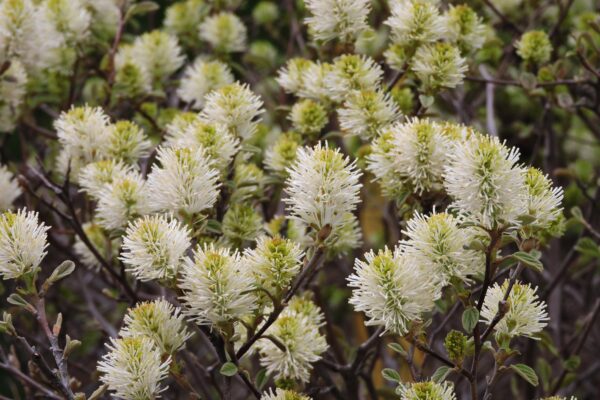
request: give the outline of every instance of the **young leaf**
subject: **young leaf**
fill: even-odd
[[[528,267],[540,272],[543,270],[543,266],[540,260],[535,257],[531,254],[523,251],[518,251],[510,256],[523,264]]]
[[[478,310],[474,307],[469,307],[463,312],[462,319],[462,325],[466,332],[472,332],[474,328],[478,322],[479,318],[479,314]]]
[[[452,370],[450,367],[446,366],[441,366],[434,372],[431,378],[434,382],[440,383],[444,381],[451,371]]]
[[[388,346],[389,348],[398,353],[404,357],[408,356],[406,351],[400,344],[396,343],[392,343],[388,344]]]
[[[257,374],[255,380],[255,384],[257,388],[257,389],[261,390],[266,384],[268,380],[268,377],[266,368],[262,368]]]
[[[238,367],[233,363],[231,362],[227,362],[222,365],[222,366],[220,370],[220,373],[225,376],[230,377],[234,376],[238,371]]]
[[[538,377],[535,371],[530,367],[524,364],[514,364],[509,367],[514,371],[521,377],[533,386],[538,386],[539,382]]]
[[[391,381],[396,382],[400,382],[401,378],[399,374],[396,370],[390,368],[386,368],[382,370],[382,374],[385,379]]]

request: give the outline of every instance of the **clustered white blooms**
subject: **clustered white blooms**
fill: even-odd
[[[146,186],[146,182],[138,172],[133,171],[116,178],[110,183],[104,186],[99,195],[96,210],[96,216],[100,225],[108,230],[117,230],[124,229],[130,221],[137,217],[147,214],[150,210],[150,204]]]
[[[191,243],[189,230],[181,225],[178,221],[163,215],[153,215],[137,219],[128,226],[122,247],[124,251],[121,258],[128,270],[139,280],[145,281],[158,279],[168,281],[174,279],[184,261],[185,254]]]
[[[123,321],[123,327],[120,332],[121,337],[146,337],[152,339],[163,354],[173,354],[185,346],[185,342],[193,335],[187,329],[185,321],[181,313],[179,308],[175,308],[172,304],[163,299],[160,299],[149,302],[143,302],[139,303],[126,314]]]
[[[153,301],[139,303],[133,308],[129,309],[123,320],[124,325],[119,332],[119,337],[110,339],[106,346],[108,351],[98,363],[98,371],[102,373],[100,378],[117,397],[125,399],[142,400],[157,398],[167,387],[160,383],[168,376],[172,358],[176,352],[183,348],[186,342],[192,335],[187,329],[185,320],[179,309],[163,299],[157,299]]]
[[[297,219],[311,226],[318,232],[324,228],[329,227],[334,238],[340,229],[349,223],[347,215],[352,213],[359,202],[359,191],[361,186],[359,182],[360,174],[357,169],[355,163],[345,156],[337,149],[332,149],[320,143],[312,148],[303,147],[298,149],[297,158],[293,165],[288,169],[289,176],[285,186],[289,197],[284,200],[288,206],[291,218]]]
[[[400,113],[397,106],[388,93],[379,90],[375,91],[371,90],[363,90],[350,93],[343,105],[337,112],[340,126],[341,129],[352,135],[360,136],[366,140],[376,137],[382,129],[393,123],[401,117]]]
[[[108,352],[98,364],[98,371],[102,373],[101,380],[119,398],[135,400],[143,400],[155,398],[167,388],[161,385],[161,381],[167,377],[171,356],[163,362],[161,351],[150,338],[143,336],[133,336],[122,338],[111,338],[111,343],[107,344]]]
[[[182,268],[179,286],[183,291],[181,299],[186,307],[186,315],[192,320],[201,325],[208,325],[219,326],[250,314],[256,306],[255,297],[251,292],[253,288],[253,281],[248,269],[243,265],[243,261],[238,252],[223,248],[218,248],[213,245],[199,247],[194,251],[193,259],[188,258]]]
[[[518,149],[506,147],[498,138],[476,133],[468,140],[458,143],[449,155],[449,159],[445,169],[444,180],[444,185],[448,193],[454,200],[452,206],[486,228],[495,228],[504,223],[513,224],[518,224],[517,217],[526,213],[527,200],[525,192],[524,176],[518,163],[519,155]]]
[[[266,338],[257,343],[261,363],[270,375],[274,375],[276,379],[292,379],[307,382],[309,378],[313,363],[321,359],[321,354],[327,350],[328,346],[325,337],[318,331],[323,323],[324,318],[320,310],[308,299],[297,298],[292,300],[292,304],[281,313],[273,325],[268,328],[265,334],[272,336],[284,346],[285,350],[280,349],[274,342]]]
[[[406,257],[418,268],[431,276],[442,286],[449,284],[452,278],[464,281],[469,281],[469,277],[476,276],[483,273],[484,257],[482,252],[466,249],[476,236],[476,231],[471,228],[460,228],[461,219],[447,213],[435,213],[428,216],[418,214],[407,222],[407,229],[403,232],[407,239],[401,242],[401,248]]]
[[[403,335],[409,331],[413,322],[423,321],[423,315],[432,310],[437,294],[436,287],[430,272],[421,270],[416,266],[408,255],[399,250],[391,251],[387,249],[375,253],[371,251],[365,255],[365,261],[355,259],[355,272],[348,277],[348,286],[353,288],[352,295],[349,301],[357,311],[364,312],[367,317],[367,325],[383,326],[386,332]]]
[[[163,298],[140,303],[127,311],[118,338],[111,338],[106,356],[97,364],[103,381],[118,398],[147,400],[160,396],[174,356],[191,336],[185,321],[208,327],[231,341],[239,340],[248,320],[267,331],[252,346],[269,375],[277,379],[309,383],[313,366],[327,350],[323,312],[308,298],[297,293],[288,303],[286,294],[317,248],[324,249],[326,259],[349,254],[361,245],[361,232],[356,211],[360,203],[362,168],[371,173],[385,194],[399,203],[446,195],[427,215],[413,208],[395,248],[368,252],[354,260],[354,270],[347,279],[352,307],[366,315],[366,325],[381,327],[383,332],[403,336],[424,325],[448,285],[462,286],[479,279],[485,268],[485,253],[470,246],[474,240],[486,241],[485,233],[509,231],[527,239],[556,228],[561,220],[563,193],[540,170],[520,166],[518,150],[465,126],[416,117],[404,119],[392,87],[384,87],[384,68],[370,52],[337,53],[330,63],[292,57],[279,72],[275,82],[296,100],[282,124],[262,130],[262,88],[235,80],[240,73],[226,53],[244,52],[248,46],[248,29],[233,10],[243,2],[186,0],[168,8],[164,29],[145,33],[119,45],[114,60],[108,60],[111,81],[103,89],[129,100],[166,96],[171,107],[186,103],[186,111],[169,110],[154,117],[143,115],[143,105],[133,102],[148,122],[110,121],[119,116],[107,98],[106,107],[83,105],[64,110],[54,123],[59,145],[55,163],[63,178],[68,172],[91,205],[90,218],[81,225],[85,237],[76,237],[72,248],[84,265],[94,269],[105,263],[122,262],[126,272],[141,282],[154,281],[177,291],[182,310]],[[56,68],[97,30],[117,35],[122,12],[113,0],[7,0],[0,3],[0,63],[10,62],[0,78],[0,131],[13,131],[24,101],[29,78]],[[467,70],[467,56],[483,46],[485,25],[469,5],[451,5],[444,14],[435,0],[391,0],[388,20],[390,44],[384,54],[389,66],[417,78],[419,94],[428,95],[460,85]],[[518,336],[535,337],[549,321],[546,306],[530,285],[516,282],[507,296],[508,281],[490,287],[481,309],[481,322],[490,325],[501,312],[503,317],[494,328],[497,341]],[[46,252],[46,227],[35,212],[23,209],[0,214],[0,276],[14,280],[38,271]],[[368,0],[305,0],[309,32],[319,43],[339,39],[347,44],[372,31],[367,20],[373,4]],[[456,400],[452,384],[427,381],[400,385],[397,391],[401,399]],[[21,191],[12,173],[0,166],[0,211],[10,210]],[[273,217],[264,210],[261,201],[274,194],[266,186],[274,182],[283,192],[282,205]],[[261,396],[266,400],[308,400],[308,396],[278,388]],[[211,47],[219,58],[204,53],[183,69],[187,56],[200,42]],[[147,123],[164,129],[164,139],[150,140],[142,127]],[[364,144],[365,162],[345,147],[353,142]],[[341,134],[343,146],[335,147],[329,133]],[[282,311],[266,328],[270,311]],[[451,204],[442,212],[435,211],[440,204]],[[169,78],[181,78],[174,86]]]
[[[221,172],[225,172],[236,154],[239,150],[239,139],[223,124],[216,122],[215,123],[209,122],[193,113],[190,122],[178,126],[185,116],[176,117],[172,123],[167,127],[167,133],[165,145],[177,148],[203,148],[206,156],[213,161],[212,166]]]
[[[383,130],[378,138],[374,141],[372,154],[367,157],[367,168],[372,172],[389,194],[403,190],[414,191],[420,194],[430,191],[440,190],[445,165],[449,155],[452,151],[452,139],[445,135],[441,125],[427,119],[413,118],[404,123],[398,123]]]
[[[24,209],[20,209],[16,213],[9,211],[0,214],[0,274],[4,280],[11,279],[18,279],[25,275],[34,273],[38,270],[41,263],[46,254],[47,242],[47,231],[49,227],[39,220],[38,213]]]
[[[215,168],[202,147],[194,148],[189,147],[175,148],[158,148],[157,156],[160,166],[154,165],[147,181],[149,201],[151,209],[157,211],[174,211],[183,215],[193,215],[213,206],[217,199],[219,186],[218,177],[219,173]]]
[[[9,171],[7,167],[1,164],[0,169],[0,212],[11,209],[15,200],[20,196],[22,192],[19,186],[16,178],[11,171]]]
[[[339,39],[343,41],[348,41],[357,37],[360,33],[368,28],[368,23],[367,18],[371,8],[371,2],[368,0],[308,0],[304,3],[311,15],[305,19],[305,23],[309,26],[309,31],[317,40],[329,41],[335,39]]]
[[[184,101],[191,104],[194,109],[201,109],[204,105],[204,96],[213,90],[218,89],[234,82],[234,78],[228,65],[218,60],[208,60],[203,57],[199,57],[193,64],[187,67],[181,80],[178,92],[179,97]]]
[[[279,237],[270,238],[262,237],[257,240],[256,248],[251,250],[246,250],[244,254],[244,261],[254,276],[256,284],[268,290],[272,296],[279,297],[284,290],[289,286],[296,275],[301,269],[301,262],[303,253],[299,245],[287,239]]]
[[[261,99],[251,91],[248,85],[237,82],[224,86],[211,92],[205,96],[205,105],[201,115],[206,121],[225,125],[231,133],[244,140],[252,137],[256,131],[258,123],[257,119],[264,111],[262,107],[263,103]]]
[[[494,328],[496,339],[504,337],[512,338],[518,336],[524,336],[532,338],[544,328],[549,320],[545,302],[540,301],[536,293],[537,289],[517,281],[512,288],[506,300],[506,305],[507,309],[503,317]],[[496,283],[491,287],[486,295],[481,312],[481,321],[490,325],[499,311],[501,304],[506,296],[506,292],[509,286],[509,281],[507,280],[501,285]]]
[[[397,392],[402,400],[456,400],[456,397],[452,383],[448,382],[439,383],[432,381],[423,381],[425,382],[403,383],[399,385]]]
[[[215,51],[227,53],[240,52],[246,50],[247,30],[244,24],[238,16],[232,13],[226,12],[222,12],[206,19],[200,26],[200,38],[210,44]]]

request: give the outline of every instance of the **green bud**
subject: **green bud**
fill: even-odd
[[[278,7],[275,3],[267,1],[260,1],[253,10],[252,15],[253,19],[257,25],[267,25],[272,23],[276,21],[280,16]]]
[[[447,352],[450,359],[458,364],[462,363],[463,357],[464,359],[467,343],[467,339],[465,335],[461,332],[455,330],[451,330],[447,335],[444,342],[444,346]]]

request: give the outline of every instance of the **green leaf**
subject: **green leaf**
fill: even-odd
[[[401,378],[399,374],[396,370],[390,368],[386,368],[382,370],[382,374],[385,379],[391,381],[396,382],[400,382]]]
[[[540,260],[531,254],[523,251],[519,251],[514,253],[510,256],[523,264],[528,267],[540,272],[543,270],[543,266]]]
[[[574,218],[580,221],[584,220],[582,210],[577,206],[571,208],[571,214],[573,217]]]
[[[440,383],[443,382],[452,370],[450,367],[446,366],[441,366],[434,372],[431,378],[434,382]]]
[[[14,293],[9,296],[8,296],[7,300],[10,304],[24,308],[31,312],[35,313],[35,308],[23,298],[23,297],[16,293]]]
[[[519,80],[521,84],[525,90],[530,91],[534,89],[537,85],[537,77],[531,73],[527,72],[524,72],[520,75]]]
[[[419,100],[421,104],[424,108],[429,108],[434,102],[434,97],[421,94],[420,96],[419,94]]]
[[[596,242],[592,239],[588,237],[583,237],[576,243],[575,250],[587,256],[595,258],[600,258],[600,248]]]
[[[524,364],[514,364],[509,367],[514,371],[521,377],[533,386],[538,386],[539,382],[538,377],[535,371],[530,367]]]
[[[536,369],[541,381],[543,387],[545,392],[549,391],[550,387],[550,384],[552,376],[552,369],[549,363],[545,359],[540,357],[536,362]]]
[[[128,20],[134,16],[144,14],[155,11],[159,9],[159,5],[152,1],[142,1],[135,4],[130,7],[126,14],[125,20]]]
[[[261,390],[266,384],[268,380],[268,377],[266,368],[261,368],[258,372],[255,378],[255,384],[257,388],[257,389]]]
[[[407,356],[407,352],[406,351],[400,344],[396,343],[392,343],[388,344],[388,346],[389,348],[405,357]]]
[[[564,361],[564,367],[567,371],[571,372],[575,372],[579,367],[581,363],[581,359],[578,355],[573,355]]]
[[[73,261],[69,260],[65,260],[57,267],[55,269],[50,276],[47,281],[53,283],[58,281],[70,275],[75,269],[75,265]]]
[[[88,400],[96,400],[100,398],[105,393],[108,388],[108,384],[104,384],[94,391],[88,398]]]
[[[474,307],[469,307],[463,312],[462,319],[462,325],[466,332],[472,332],[474,328],[478,322],[479,318],[479,314],[478,310]]]
[[[238,368],[234,363],[230,362],[225,362],[220,369],[220,373],[225,376],[230,377],[234,376],[238,371]]]

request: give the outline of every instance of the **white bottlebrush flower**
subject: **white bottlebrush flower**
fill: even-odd
[[[83,165],[106,158],[110,131],[110,122],[108,117],[100,107],[91,107],[87,106],[77,107],[73,106],[70,110],[62,113],[54,123],[54,127],[57,133],[58,139],[62,146],[62,150],[57,160],[57,167],[62,174],[66,173],[70,164],[72,177],[77,178],[80,169]]]
[[[196,44],[197,40],[197,31],[199,26],[210,10],[209,5],[203,0],[185,0],[178,2],[174,2],[166,9],[163,24],[164,29],[171,34],[178,36],[182,43]]]
[[[47,235],[46,231],[50,228],[40,221],[37,212],[22,209],[16,212],[7,211],[0,215],[0,274],[4,280],[11,279],[16,279],[22,276],[36,271],[46,254],[47,240]]]
[[[551,180],[538,169],[530,166],[525,173],[525,184],[527,192],[527,215],[534,218],[533,224],[539,229],[548,229],[559,220],[562,214],[562,209],[561,205],[563,198],[563,190],[559,187],[553,187]]]
[[[276,80],[281,87],[288,93],[295,94],[297,95],[304,87],[304,79],[306,72],[310,66],[315,65],[313,62],[307,59],[297,57],[289,60],[286,65],[279,70]]]
[[[179,308],[175,308],[172,304],[162,298],[157,300],[139,303],[133,308],[129,309],[123,320],[123,326],[120,331],[121,337],[145,337],[151,339],[161,351],[164,354],[173,354],[185,346],[185,342],[193,335],[187,329],[185,320]]]
[[[252,278],[237,251],[233,252],[227,249],[210,246],[198,247],[194,253],[193,260],[188,258],[183,267],[178,287],[184,292],[180,299],[186,307],[186,315],[200,325],[211,325],[218,328],[224,324],[230,323],[251,313],[256,308],[256,297],[250,292],[254,288]]]
[[[468,228],[460,228],[460,219],[446,213],[439,213],[426,216],[418,214],[407,222],[407,228],[403,233],[408,239],[401,243],[402,250],[405,254],[417,267],[433,276],[435,281],[444,286],[450,283],[451,278],[456,278],[463,281],[468,281],[469,276],[478,275],[484,270],[484,259],[483,252],[465,249],[474,237],[473,232]]]
[[[128,97],[134,97],[152,92],[153,79],[149,71],[134,54],[134,46],[131,44],[122,44],[119,48],[115,56],[114,62],[115,72],[115,79],[114,90],[120,95]]]
[[[139,65],[146,71],[153,81],[159,82],[169,77],[183,65],[185,58],[176,38],[168,33],[157,30],[142,34],[136,38],[131,49],[131,56],[135,62]]]
[[[465,4],[460,4],[456,6],[450,5],[444,17],[446,22],[447,30],[446,39],[458,45],[461,50],[467,53],[477,50],[484,44],[485,39],[486,27],[482,20],[472,8]]]
[[[332,69],[333,68],[331,64],[327,63],[315,62],[317,63],[310,63],[305,69],[303,73],[302,86],[298,87],[298,92],[296,93],[299,97],[308,98],[326,103],[330,100],[330,92],[326,84],[327,80]]]
[[[86,106],[78,107],[73,106],[70,110],[62,113],[54,123],[54,127],[57,132],[58,138],[61,144],[65,147],[70,149],[79,150],[87,157],[86,161],[92,160],[97,158],[97,153],[104,155],[108,137],[110,120],[102,108]]]
[[[185,132],[190,126],[198,121],[198,114],[194,112],[181,111],[176,113],[169,123],[165,127],[165,146],[174,146],[179,139],[180,138],[185,136]]]
[[[123,252],[120,258],[126,266],[127,271],[132,273],[138,280],[145,281],[158,279],[168,281],[176,278],[179,270],[184,261],[186,251],[191,246],[190,232],[176,220],[163,215],[154,215],[140,218],[129,224],[123,240]]]
[[[181,99],[187,103],[190,103],[192,108],[196,110],[201,110],[204,105],[204,99],[205,95],[214,90],[234,82],[234,77],[228,65],[218,60],[208,60],[204,57],[198,57],[194,63],[187,67],[181,80],[177,93]]]
[[[247,33],[246,27],[240,18],[235,14],[228,12],[222,12],[204,20],[200,26],[200,38],[210,44],[215,51],[220,52],[229,53],[236,52],[242,52],[246,49]]]
[[[212,208],[216,201],[219,194],[218,171],[213,168],[212,161],[207,155],[203,148],[167,148],[158,149],[157,156],[160,166],[154,165],[148,177],[148,194],[152,210],[181,213],[185,215],[191,215]]]
[[[239,148],[239,139],[234,136],[223,124],[207,122],[202,118],[198,117],[194,117],[192,122],[185,124],[185,127],[175,129],[175,125],[171,124],[171,129],[167,129],[166,146],[177,147],[203,148],[206,154],[213,162],[213,166],[223,173],[227,170]]]
[[[24,65],[28,72],[36,73],[45,68],[54,66],[58,59],[58,49],[62,44],[63,37],[56,30],[53,23],[49,19],[46,13],[31,0],[8,0],[0,2],[0,62],[17,59]]]
[[[438,295],[438,289],[434,286],[431,275],[418,269],[407,256],[397,251],[393,252],[386,249],[376,254],[372,251],[365,255],[366,261],[357,259],[355,263],[355,273],[348,277],[348,286],[353,289],[349,303],[353,305],[356,311],[365,313],[368,319],[365,325],[385,326],[385,331],[404,336],[409,331],[412,322],[422,321],[423,314],[431,310]]]
[[[117,122],[110,127],[107,148],[107,157],[111,159],[118,159],[130,165],[136,164],[140,158],[147,156],[152,145],[143,130],[135,123],[127,120],[123,120]]]
[[[132,168],[119,161],[112,159],[110,160],[103,160],[90,163],[81,169],[79,173],[78,179],[81,190],[97,200],[105,186],[111,183],[115,180],[122,178],[133,171]]]
[[[260,400],[312,400],[312,398],[308,396],[303,395],[293,391],[279,388],[274,391],[271,389],[263,394]]]
[[[264,163],[267,169],[273,172],[280,177],[287,177],[286,169],[293,163],[296,158],[298,148],[301,146],[302,138],[296,132],[287,132],[281,134],[267,150],[265,154]]]
[[[404,123],[395,125],[389,129],[393,132],[393,171],[419,194],[432,190],[441,185],[445,165],[447,161],[447,155],[451,147],[449,141],[442,134],[438,125],[426,119],[414,118]]]
[[[434,44],[420,46],[415,53],[412,63],[411,68],[417,77],[421,82],[425,91],[433,91],[445,88],[454,88],[462,83],[466,72],[468,68],[466,61],[461,55],[459,49],[455,46],[446,42],[438,42]]]
[[[395,166],[396,148],[394,143],[395,137],[395,130],[391,129],[385,129],[372,143],[371,148],[371,152],[367,157],[367,170],[373,174],[375,178],[374,180],[379,182],[383,194],[388,197],[393,198],[397,196],[401,196],[405,189],[404,180],[399,177],[395,170]]]
[[[432,381],[426,381],[422,382],[401,383],[397,390],[401,400],[456,400],[454,388],[452,383],[447,381],[440,383]]]
[[[119,3],[114,0],[83,0],[87,8],[92,13],[92,29],[97,33],[101,35],[113,35],[117,30],[120,17],[120,10]]]
[[[87,222],[82,225],[82,229],[92,245],[102,257],[110,262],[118,257],[118,253],[121,246],[121,242],[120,238],[110,238],[109,234],[101,226],[94,222]],[[92,251],[79,237],[76,237],[73,247],[74,252],[78,255],[82,263],[89,268],[100,269],[102,265],[101,264]]]
[[[0,132],[10,132],[14,130],[17,122],[21,115],[21,110],[26,93],[27,75],[25,69],[20,61],[13,59],[8,69],[4,72],[0,78],[0,97],[2,100],[0,103]]]
[[[155,399],[167,388],[161,385],[161,381],[167,377],[171,360],[170,355],[163,363],[161,351],[152,340],[146,337],[128,337],[126,338],[111,338],[111,343],[107,345],[108,351],[98,363],[98,371],[102,374],[100,380],[108,386],[108,390],[114,392],[116,397],[128,400],[142,400]]]
[[[339,39],[344,42],[348,42],[357,37],[360,33],[368,28],[368,23],[367,19],[371,9],[371,4],[370,0],[306,0],[305,5],[311,16],[305,19],[305,23],[309,26],[309,31],[316,40],[329,41],[335,39]]]
[[[284,200],[292,218],[300,220],[311,226],[318,231],[327,226],[331,227],[333,235],[345,222],[346,214],[352,212],[360,201],[359,192],[361,185],[359,181],[360,175],[355,164],[336,149],[332,149],[320,143],[312,148],[303,147],[298,150],[296,162],[288,169],[289,176],[285,186],[288,197]]]
[[[253,93],[247,85],[236,82],[209,93],[205,98],[205,106],[201,114],[206,121],[220,123],[226,126],[233,134],[242,139],[248,139],[253,136],[256,131],[258,123],[258,117],[264,112],[263,103],[259,96]]]
[[[302,309],[287,308],[280,314],[275,323],[268,328],[265,334],[275,337],[285,348],[285,352],[271,341],[265,338],[257,342],[261,363],[270,375],[274,375],[276,379],[291,379],[308,382],[313,364],[321,359],[321,354],[327,350],[328,346],[325,337],[319,331],[323,318],[320,310],[315,305],[311,310],[318,310],[317,322],[314,316],[304,313]]]
[[[440,14],[436,2],[427,0],[393,0],[391,6],[391,16],[384,22],[391,28],[391,36],[393,43],[404,45],[414,45],[435,42],[446,37],[446,25],[443,17]]]
[[[348,95],[342,107],[337,109],[339,123],[341,129],[351,135],[359,136],[366,140],[376,137],[379,131],[383,128],[397,120],[400,116],[398,107],[388,94],[380,90],[361,90],[352,92]]]
[[[288,239],[278,237],[270,238],[263,237],[259,238],[255,249],[247,249],[244,254],[245,261],[257,284],[269,291],[274,296],[280,296],[283,292],[291,283],[302,267],[302,259],[303,253],[299,246]]]
[[[526,209],[526,193],[522,169],[517,164],[519,157],[519,151],[515,148],[508,148],[496,137],[492,137],[481,134],[475,134],[468,140],[458,143],[449,155],[449,160],[445,169],[444,180],[444,185],[448,194],[453,198],[453,207],[465,214],[471,219],[487,228],[494,228],[501,224],[517,224],[517,217],[525,213]]]
[[[328,122],[328,115],[327,111],[323,105],[310,99],[304,99],[297,102],[293,105],[288,118],[292,123],[293,129],[297,132],[301,134],[312,138],[316,138]]]
[[[539,333],[546,326],[549,319],[546,309],[546,303],[538,298],[536,292],[538,288],[533,288],[528,284],[524,284],[517,281],[514,285],[506,301],[506,312],[503,317],[494,329],[496,338],[510,338],[520,336],[525,336],[535,339],[535,334]],[[495,283],[487,292],[481,312],[481,321],[489,325],[494,319],[505,296],[510,281],[506,280],[502,285]]]
[[[12,172],[10,172],[6,166],[2,165],[0,167],[0,212],[11,209],[13,207],[13,203],[22,193],[18,182]]]
[[[336,58],[331,69],[324,82],[329,92],[330,97],[337,102],[341,102],[346,99],[348,92],[355,90],[373,90],[380,84],[383,74],[382,68],[370,57],[351,54],[346,54]]]
[[[149,203],[146,187],[146,183],[139,173],[135,172],[129,172],[123,176],[114,179],[111,183],[106,185],[100,192],[96,212],[99,224],[104,228],[108,230],[117,230],[125,228],[128,222],[139,216],[143,215],[149,212]]]
[[[83,0],[45,0],[42,4],[42,11],[46,13],[47,17],[54,25],[56,31],[62,34],[67,45],[74,45],[83,41],[89,35],[92,16],[90,12],[86,9],[86,5]]]

